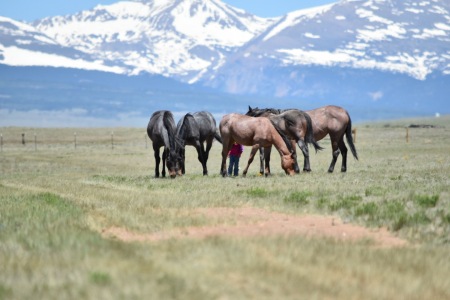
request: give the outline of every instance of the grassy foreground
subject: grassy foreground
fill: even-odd
[[[450,299],[450,116],[437,119],[411,120],[357,125],[356,147],[360,156],[359,162],[349,157],[347,174],[340,173],[340,158],[333,174],[326,173],[331,159],[329,139],[319,142],[326,150],[310,156],[313,173],[287,177],[281,171],[279,157],[274,153],[272,159],[273,176],[266,178],[258,176],[259,162],[254,161],[246,178],[221,178],[219,174],[221,144],[214,143],[208,166],[210,175],[203,178],[194,148],[188,148],[187,175],[173,180],[154,178],[154,160],[150,142],[146,146],[145,129],[54,129],[0,128],[3,140],[0,158],[0,299],[303,299]],[[376,248],[368,240],[350,243],[317,237],[283,236],[241,238],[220,236],[203,239],[172,239],[156,242],[127,242],[102,237],[101,231],[114,225],[138,233],[151,233],[190,226],[214,226],[226,221],[216,218],[208,218],[195,212],[198,208],[255,207],[296,215],[311,214],[335,215],[345,221],[369,227],[387,227],[394,234],[409,241],[410,246],[398,248]],[[435,124],[438,128],[410,128],[407,143],[405,124]],[[239,165],[244,166],[250,149],[246,149]],[[26,138],[25,146],[21,142],[22,132]]]

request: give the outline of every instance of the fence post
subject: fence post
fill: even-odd
[[[25,133],[22,133],[22,145],[25,145]]]
[[[35,148],[34,146],[36,152],[37,150],[37,136],[35,132],[34,135],[34,144]]]
[[[3,152],[3,136],[4,135],[0,134],[0,151]]]
[[[111,135],[111,146],[113,150],[114,148],[114,133],[112,130]]]
[[[357,128],[353,128],[355,129],[352,129],[352,133],[354,137],[353,138],[353,142],[356,143],[356,140]]]
[[[406,127],[406,143],[409,143],[409,129],[410,128]]]
[[[77,134],[78,133],[74,132],[74,149],[77,149]]]

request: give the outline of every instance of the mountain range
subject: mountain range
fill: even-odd
[[[342,0],[333,4],[292,12],[278,18],[261,18],[217,0],[141,0],[137,1],[121,1],[111,5],[99,5],[92,9],[72,15],[45,18],[31,23],[26,23],[0,16],[0,115],[11,124],[12,114],[31,110],[43,112],[64,111],[75,111],[87,118],[107,118],[108,110],[120,122],[128,123],[117,115],[126,113],[145,119],[152,110],[164,108],[182,112],[204,109],[211,110],[217,115],[233,111],[245,112],[247,105],[278,107],[295,107],[307,109],[326,104],[344,105],[356,120],[380,119],[450,112],[449,96],[450,88],[450,2],[434,0]],[[64,87],[72,91],[68,97]],[[124,94],[113,92],[120,88]],[[114,107],[104,103],[117,103]]]

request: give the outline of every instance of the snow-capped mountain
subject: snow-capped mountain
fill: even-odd
[[[407,75],[418,80],[424,80],[432,73],[450,75],[450,2],[435,0],[347,0],[333,4],[306,10],[302,10],[289,13],[260,35],[242,47],[234,54],[229,57],[227,63],[217,72],[208,73],[204,79],[209,85],[237,93],[249,93],[262,90],[270,83],[273,87],[272,92],[281,96],[301,94],[300,88],[305,78],[301,70],[307,67],[338,68],[358,70],[374,70],[383,72]],[[276,77],[270,75],[274,68],[286,74]]]
[[[104,65],[103,62],[96,61],[88,54],[70,47],[65,47],[50,37],[39,31],[33,26],[4,17],[0,17],[0,64],[16,66],[47,66],[73,68],[80,68],[88,70],[97,70],[118,73],[122,72],[119,68],[113,66],[109,67]]]
[[[139,1],[123,1],[107,6],[100,5],[91,10],[81,12],[75,15],[49,18],[38,21],[33,24],[36,29],[52,38],[62,45],[90,54],[93,58],[125,68],[128,74],[136,75],[142,72],[147,72],[175,78],[185,81],[194,82],[207,70],[214,70],[222,64],[230,52],[241,46],[266,29],[266,28],[276,20],[260,18],[225,4],[219,0],[143,0]]]
[[[200,109],[219,113],[237,111],[240,103],[259,106],[311,108],[330,103],[344,106],[356,115],[355,120],[404,117],[434,113],[450,113],[448,98],[450,91],[450,2],[439,0],[342,0],[333,4],[292,12],[278,18],[261,18],[216,0],[137,0],[119,2],[70,15],[41,19],[30,25],[0,16],[0,119],[16,119],[10,112],[32,109],[42,111],[59,110],[85,114],[89,118],[111,116],[112,111],[118,121],[123,114],[146,119],[151,111],[157,109],[171,109],[180,113]]]

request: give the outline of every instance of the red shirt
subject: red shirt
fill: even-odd
[[[234,143],[231,149],[228,154],[229,155],[240,157],[243,151],[243,146],[240,144],[238,144]]]

